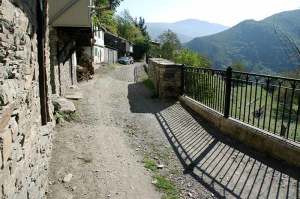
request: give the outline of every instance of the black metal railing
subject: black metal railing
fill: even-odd
[[[256,74],[234,71],[230,67],[226,70],[218,70],[203,68],[188,67],[184,66],[183,71],[183,90],[184,94],[217,111],[224,115],[224,117],[230,117],[280,136],[291,141],[300,142],[300,129],[298,125],[300,118],[300,80],[296,79]]]

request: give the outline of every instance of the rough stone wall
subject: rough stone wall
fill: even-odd
[[[53,94],[57,94],[59,95],[61,94],[60,83],[60,72],[57,56],[57,44],[59,40],[58,36],[57,35],[57,31],[55,28],[51,28],[50,31],[49,37],[50,41],[50,67],[51,71],[50,75],[50,79],[52,91]]]
[[[182,84],[181,80],[182,70],[182,65],[179,65],[164,59],[158,58],[153,58],[149,60],[149,64],[148,69],[149,77],[154,84],[156,90],[156,94],[161,98],[176,98],[180,96],[181,92]]]
[[[39,90],[39,68],[37,54],[37,38],[36,31],[37,27],[36,16],[36,0],[0,0],[0,199],[17,198],[23,199],[36,198],[44,198],[48,183],[47,178],[48,160],[50,156],[51,147],[52,131],[54,124],[50,123],[45,126],[41,126],[41,120]],[[49,66],[49,51],[48,38],[46,35],[46,41],[45,64]],[[50,117],[52,117],[52,112],[53,108],[50,101],[48,101],[50,109]],[[48,76],[48,91],[51,91],[49,74]],[[49,67],[47,67],[48,75],[50,72]]]
[[[72,85],[71,72],[71,61],[70,59],[65,62],[66,63],[61,63],[60,66],[60,76],[61,82],[60,80],[61,90],[61,95],[65,95]]]
[[[62,31],[58,32],[57,28],[52,27],[49,35],[50,41],[50,50],[51,72],[51,76],[52,94],[65,95],[72,85],[77,85],[76,70],[77,61],[74,60],[74,54],[76,58],[76,52],[72,48],[73,54],[73,62],[72,60],[72,56],[70,56],[70,49],[66,48],[64,52],[63,50],[67,44],[71,42],[76,42],[74,41],[70,41],[67,33],[63,33]]]

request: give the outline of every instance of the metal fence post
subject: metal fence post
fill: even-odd
[[[232,78],[232,68],[230,67],[228,67],[226,71],[226,75],[225,79],[226,83],[225,98],[224,117],[227,118],[229,117],[230,109],[230,102],[231,94]]]
[[[185,73],[184,75],[185,71],[184,73],[185,65],[182,65],[181,68],[181,93],[179,94],[183,95],[185,91],[185,77],[184,79]]]

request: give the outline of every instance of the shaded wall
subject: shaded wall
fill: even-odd
[[[70,88],[72,86],[77,84],[77,79],[76,70],[77,64],[76,45],[76,41],[69,36],[69,33],[52,27],[50,33],[50,41],[51,49],[50,47],[51,57],[51,76],[52,94],[65,95]]]
[[[50,156],[53,124],[53,109],[50,98],[51,88],[49,74],[50,74],[49,61],[48,29],[43,34],[45,37],[45,45],[43,50],[44,56],[44,62],[42,66],[38,64],[37,22],[36,1],[32,0],[20,1],[22,0],[2,0],[0,3],[0,107],[0,198],[44,198],[48,183],[47,179],[48,161]],[[43,126],[41,120],[41,112],[40,89],[42,84],[45,85],[45,92],[49,91],[49,96],[45,95],[43,99],[46,103],[48,118],[47,117],[48,124]],[[45,70],[45,77],[40,79],[40,66]]]

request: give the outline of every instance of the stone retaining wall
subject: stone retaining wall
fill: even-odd
[[[0,3],[0,198],[6,199],[10,198],[29,199],[33,199],[44,198],[47,187],[48,160],[50,156],[51,148],[52,130],[55,123],[51,122],[44,126],[41,125],[41,115],[39,89],[39,73],[37,39],[36,0],[1,0]],[[48,78],[46,83],[48,86],[49,96],[51,96],[50,75],[49,44],[48,33],[47,29],[45,44],[45,62]],[[53,108],[49,97],[47,101],[49,108],[49,116],[53,121]]]
[[[285,140],[279,136],[270,133],[246,124],[240,122],[231,118],[226,118],[219,113],[213,110],[186,96],[180,97],[180,101],[197,113],[204,119],[215,126],[217,128],[223,133],[234,138],[251,147],[261,152],[268,154],[273,157],[283,160],[292,165],[294,165],[300,168],[300,144],[298,144]]]

